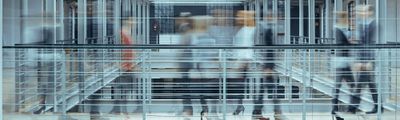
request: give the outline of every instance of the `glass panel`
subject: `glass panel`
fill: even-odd
[[[38,0],[34,2],[30,0],[4,0],[4,23],[2,80],[4,120],[34,119],[91,120],[114,119],[172,120],[183,119],[210,119],[227,120],[244,119],[329,119],[375,119],[392,120],[398,117],[400,84],[398,78],[400,47],[392,38],[399,25],[391,25],[398,18],[376,18],[376,11],[385,16],[382,5],[394,10],[397,5],[379,2],[380,7],[375,6],[376,2],[345,2],[336,8],[346,8],[342,11],[334,11],[335,19],[323,15],[323,9],[335,7],[333,3],[323,7],[328,0],[314,0],[315,14],[308,15],[308,3],[304,1],[304,17],[305,29],[295,22],[299,17],[297,1],[280,0],[129,0]],[[324,33],[331,31],[334,38],[321,37],[320,33],[308,34],[309,30]],[[295,36],[298,30],[304,30],[307,34]],[[310,20],[315,21],[315,25],[308,25]],[[390,23],[385,23],[385,19],[392,19]],[[319,25],[331,25],[323,27]]]

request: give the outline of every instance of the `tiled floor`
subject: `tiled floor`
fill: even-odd
[[[142,120],[143,117],[142,114],[119,114],[121,115],[115,114],[101,114],[100,117],[93,117],[91,118],[89,114],[69,114],[69,120]],[[12,114],[7,114],[4,116],[4,120],[62,120],[60,116],[47,114],[43,115],[34,115]],[[200,120],[200,115],[195,115],[191,117],[177,116],[172,114],[160,113],[151,113],[147,115],[146,120],[184,120],[184,118],[189,118],[189,120]],[[377,114],[372,115],[358,114],[348,114],[342,113],[341,116],[346,120],[377,120]],[[328,113],[306,113],[306,120],[331,120],[332,116]],[[382,120],[400,120],[400,114],[392,112],[385,112],[382,116]],[[243,115],[234,116],[232,115],[227,115],[225,120],[251,120],[251,114],[245,114]],[[287,120],[302,120],[302,113],[285,113],[284,115]],[[218,114],[219,117],[210,116],[208,120],[222,120],[222,114]],[[265,114],[264,117],[269,117],[273,120],[273,114]],[[202,120],[207,120],[206,118]]]

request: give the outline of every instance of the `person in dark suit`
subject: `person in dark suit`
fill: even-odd
[[[338,120],[342,119],[340,117],[336,115],[337,110],[338,112],[339,103],[339,99],[338,101],[341,86],[343,81],[347,82],[350,87],[353,88],[355,87],[353,74],[352,71],[351,66],[349,62],[351,57],[350,54],[350,50],[346,49],[340,49],[342,50],[337,50],[336,56],[333,62],[334,66],[336,69],[336,79],[333,98],[332,101],[333,106],[331,111],[332,115],[336,116],[336,119]],[[336,13],[337,15],[337,22],[334,28],[335,33],[336,37],[336,44],[346,46],[351,45],[353,44],[350,39],[349,40],[351,34],[350,33],[348,21],[347,16],[348,15],[346,11],[341,11]]]
[[[265,75],[264,79],[261,80],[260,89],[257,99],[254,99],[254,108],[252,114],[252,118],[261,120],[268,119],[270,119],[262,116],[262,113],[264,101],[263,102],[264,96],[264,92],[266,88],[270,91],[272,91],[272,97],[274,106],[273,111],[274,109],[274,117],[276,120],[280,120],[284,118],[282,114],[280,103],[278,99],[278,94],[277,96],[279,82],[276,75],[275,66],[275,53],[276,51],[271,49],[267,49],[262,51],[263,61],[264,62],[262,66],[263,68],[263,72]],[[276,25],[276,22],[271,12],[267,17],[265,17],[264,21],[260,22],[258,26],[257,25],[257,30],[259,35],[260,43],[258,44],[265,46],[270,46],[274,45],[275,36],[275,32],[274,29]]]
[[[182,62],[179,63],[180,72],[182,73],[182,79],[180,79],[180,82],[183,83],[182,88],[184,88],[184,93],[186,93],[182,96],[183,102],[182,100],[183,107],[182,114],[187,118],[184,118],[184,120],[188,120],[190,119],[188,118],[193,116],[193,111],[192,100],[190,99],[193,99],[192,92],[193,94],[192,87],[193,87],[191,78],[190,77],[190,71],[193,67],[193,63],[191,62],[190,62],[192,58],[192,50],[190,49],[184,49],[180,51],[180,53],[179,57],[182,58]],[[183,45],[189,46],[191,44],[191,40],[190,36],[192,32],[193,28],[193,23],[191,18],[190,20],[191,14],[192,13],[187,13],[185,12],[180,14],[180,18],[178,19],[176,23],[178,24],[178,30],[177,30],[181,36],[180,40],[180,44]]]
[[[366,48],[358,51],[358,59],[360,62],[356,65],[359,70],[357,82],[355,92],[354,90],[355,95],[352,97],[351,102],[354,105],[349,108],[349,112],[355,113],[361,101],[361,91],[363,87],[363,86],[368,85],[373,99],[374,104],[374,108],[370,111],[366,112],[368,114],[372,114],[377,113],[378,109],[378,97],[376,85],[374,78],[374,56],[375,56],[374,52],[375,51],[368,48],[367,47],[368,46],[375,43],[374,39],[377,26],[376,25],[376,21],[373,17],[374,13],[373,11],[373,7],[369,5],[364,5],[360,6],[356,7],[357,12],[357,16],[361,18],[360,19],[357,23],[358,34],[359,40],[359,45],[365,46]]]

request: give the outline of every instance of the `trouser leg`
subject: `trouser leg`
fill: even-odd
[[[365,83],[369,81],[368,78],[367,72],[363,71],[358,74],[360,74],[357,81],[358,83],[354,86],[356,86],[354,93],[354,94],[351,98],[351,102],[352,104],[349,109],[352,111],[355,111],[358,107],[361,101],[360,95],[361,97],[361,91]]]
[[[338,76],[335,83],[334,94],[334,96],[332,100],[333,108],[332,112],[333,110],[333,112],[338,110],[338,105],[339,99],[338,101],[340,90],[342,78],[341,76]]]
[[[337,75],[335,85],[334,92],[334,96],[332,100],[333,106],[332,112],[334,112],[338,110],[338,106],[339,100],[338,100],[340,92],[340,88],[342,85],[343,84],[342,81],[345,80],[348,85],[349,85],[351,89],[354,89],[355,86],[354,79],[352,72],[350,67],[345,67],[347,68],[338,68],[337,71]]]
[[[261,80],[260,89],[258,97],[254,100],[254,111],[259,111],[260,114],[262,110],[263,109],[263,105],[264,101],[263,102],[264,97],[265,85],[265,80]]]
[[[121,85],[120,81],[121,77],[120,75],[117,79],[116,77],[116,81],[113,82],[112,91],[113,89],[113,108],[111,112],[116,113],[122,112],[121,111],[120,105],[121,103],[121,90],[120,83]]]
[[[192,98],[191,93],[192,95],[191,85],[190,87],[191,82],[189,77],[189,73],[188,73],[190,69],[188,64],[184,64],[182,69],[184,69],[180,72],[184,72],[182,74],[183,85],[184,91],[186,91],[182,97],[183,97],[183,112],[189,112],[186,114],[190,114],[191,115],[193,111],[192,103],[191,98]]]
[[[121,93],[122,91],[121,98],[121,112],[128,112],[127,109],[128,104],[128,100],[130,97],[131,96],[130,91],[132,91],[132,85],[134,84],[133,81],[134,77],[133,79],[133,74],[129,73],[125,74],[124,75],[122,84],[122,88]]]
[[[279,101],[278,96],[279,92],[278,94],[278,88],[279,84],[278,81],[271,76],[270,80],[271,78],[273,82],[273,90],[274,88],[273,92],[273,96],[274,112],[277,113],[281,113],[280,99]]]
[[[378,103],[378,97],[376,84],[374,80],[373,81],[373,77],[372,73],[369,73],[367,78],[369,78],[368,82],[369,80],[368,84],[371,95],[373,99],[374,104],[377,105]]]
[[[128,95],[128,92],[131,88],[131,86],[133,79],[132,75],[128,74],[122,74],[122,76],[119,76],[114,83],[114,88],[113,86],[114,92],[114,106],[112,112],[118,112],[116,113],[123,112],[127,112],[127,107],[126,107]]]
[[[204,96],[202,96],[200,97],[200,101],[202,108],[203,113],[204,112],[208,112],[208,107],[206,99],[208,97]]]

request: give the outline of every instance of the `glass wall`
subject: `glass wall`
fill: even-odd
[[[31,119],[96,120],[111,119],[148,120],[169,119],[173,120],[216,119],[230,120],[237,119],[279,119],[290,120],[329,119],[374,119],[385,120],[398,118],[399,101],[398,66],[398,32],[400,28],[398,22],[399,4],[395,1],[362,0],[191,0],[8,0],[3,0],[2,14],[2,78],[3,120]]]

